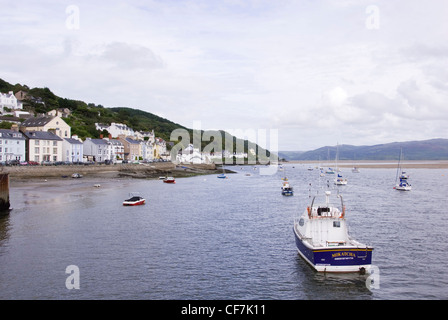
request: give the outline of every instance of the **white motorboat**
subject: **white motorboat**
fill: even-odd
[[[330,203],[331,191],[325,191],[325,202],[317,203],[315,201],[316,197],[313,197],[311,204],[306,209],[302,215],[294,220],[294,225],[293,229],[297,248],[301,257],[319,272],[351,272],[368,273],[371,268],[372,255],[373,247],[361,243],[351,238],[348,233],[345,208],[343,201],[342,196],[338,195],[341,203],[339,207]]]

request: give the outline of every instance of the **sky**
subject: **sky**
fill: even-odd
[[[34,87],[48,87],[58,96],[102,105],[106,107],[130,107],[150,112],[190,128],[231,130],[257,139],[262,146],[283,151],[304,151],[335,144],[370,145],[400,141],[448,138],[448,2],[444,0],[213,0],[49,1],[0,0],[0,78],[13,84],[19,83]]]

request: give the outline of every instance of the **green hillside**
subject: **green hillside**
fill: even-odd
[[[24,105],[24,109],[35,115],[45,113],[52,110],[60,108],[66,108],[71,111],[71,115],[63,119],[70,125],[72,130],[72,134],[77,135],[83,139],[88,137],[93,138],[99,138],[100,134],[104,134],[107,132],[101,132],[96,129],[95,123],[109,124],[113,122],[118,123],[122,123],[137,131],[149,131],[154,130],[156,136],[170,142],[171,133],[176,129],[184,129],[188,131],[191,139],[190,141],[182,141],[182,144],[185,148],[189,143],[193,143],[193,130],[171,121],[148,112],[137,109],[125,107],[117,107],[109,108],[91,103],[87,103],[83,101],[70,99],[57,96],[48,88],[30,88],[26,85],[17,84],[13,85],[4,80],[0,79],[0,92],[14,92],[23,91],[28,93],[28,99],[22,101]],[[225,131],[208,131],[208,133],[220,134],[222,138],[221,150],[233,148],[237,152],[237,143],[244,143],[246,153],[249,148],[254,148],[262,159],[265,155],[269,156],[269,151],[262,148],[246,140],[242,140],[235,137],[225,140]],[[202,141],[201,149],[210,144],[217,144],[212,141]],[[172,141],[174,145],[178,145],[179,141]],[[166,144],[169,150],[170,145]],[[204,132],[205,131],[201,131],[201,136]]]

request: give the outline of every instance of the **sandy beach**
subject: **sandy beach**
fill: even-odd
[[[338,166],[344,168],[351,168],[355,167],[360,168],[397,168],[398,163],[396,161],[388,160],[361,160],[355,162],[351,160],[341,160],[338,162]],[[441,169],[448,169],[448,160],[416,160],[414,161],[409,160],[401,162],[402,168],[414,168]],[[313,167],[319,165],[325,168],[330,167],[335,167],[336,165],[334,161],[328,162],[322,162],[319,164],[318,161],[289,161],[284,163],[304,165]]]

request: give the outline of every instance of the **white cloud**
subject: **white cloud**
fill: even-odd
[[[216,1],[200,0],[176,1],[112,1],[102,4],[80,0],[75,5],[79,7],[80,26],[79,30],[69,30],[66,25],[68,2],[5,1],[0,17],[0,77],[7,81],[41,87],[48,86],[58,95],[104,105],[134,107],[158,114],[189,127],[198,120],[211,128],[278,128],[281,139],[280,148],[302,150],[320,147],[325,144],[345,143],[360,144],[388,142],[415,136],[421,138],[446,137],[445,127],[448,86],[448,47],[445,43],[448,21],[445,17],[448,6],[444,1],[375,1],[381,18],[378,30],[366,29],[366,8],[372,1],[333,0],[329,1],[242,1],[236,0]],[[403,131],[403,124],[418,126],[419,130]]]

